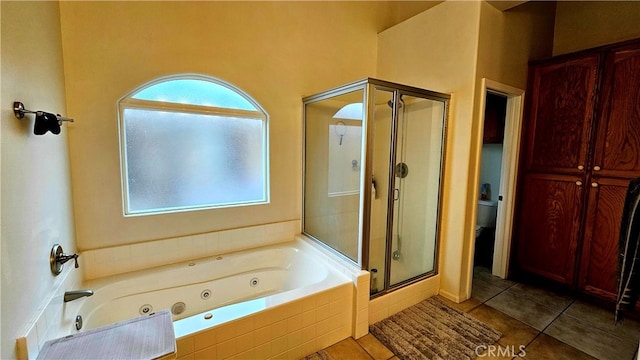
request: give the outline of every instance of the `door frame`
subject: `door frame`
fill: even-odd
[[[481,125],[480,129],[484,129],[484,117],[487,92],[503,95],[507,97],[505,124],[499,193],[503,200],[498,202],[493,260],[492,269],[492,274],[501,278],[506,278],[508,274],[512,237],[517,175],[521,140],[525,91],[490,79],[483,78],[481,87],[480,118]],[[479,144],[478,161],[478,170],[476,176],[476,188],[479,188],[482,145],[482,131],[481,131]],[[475,213],[477,219],[477,206],[473,206]]]

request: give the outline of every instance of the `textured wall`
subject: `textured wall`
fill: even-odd
[[[301,97],[375,74],[377,38],[376,33],[385,21],[380,9],[388,9],[388,4],[346,2],[62,2],[61,7],[62,31],[68,111],[82,121],[69,133],[75,214],[78,245],[82,250],[295,219],[300,217],[301,129]],[[270,115],[270,156],[271,204],[265,205],[128,218],[122,216],[116,101],[132,89],[159,76],[185,72],[197,72],[218,77],[240,87],[257,100]]]
[[[557,6],[553,50],[553,55],[558,55],[608,44],[640,37],[640,2],[632,1],[559,1]]]
[[[1,187],[2,205],[1,209],[2,273],[1,291],[2,333],[2,359],[15,358],[15,338],[22,334],[27,325],[50,296],[56,280],[49,270],[49,253],[54,242],[61,244],[66,252],[74,252],[75,246],[72,212],[67,140],[68,126],[64,124],[60,135],[34,136],[33,131],[34,115],[29,115],[20,121],[15,119],[10,107],[14,100],[21,100],[28,109],[42,110],[66,114],[58,2],[10,2],[2,1],[2,61],[1,164],[2,182]],[[79,118],[78,123],[91,121]]]

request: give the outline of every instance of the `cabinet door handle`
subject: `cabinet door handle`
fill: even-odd
[[[592,182],[591,185],[591,186],[595,188],[599,186],[600,185],[596,182]]]
[[[601,169],[601,167],[599,166],[594,166],[593,169],[595,171],[600,171]]]
[[[584,168],[584,166],[582,165],[578,165],[577,169],[579,170],[583,170]]]
[[[579,180],[574,183],[578,186],[582,186],[583,182],[582,184],[582,181]]]

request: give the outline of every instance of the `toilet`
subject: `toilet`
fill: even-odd
[[[476,230],[476,238],[478,238],[482,232],[483,228],[495,228],[496,224],[497,208],[497,201],[479,200],[478,201],[477,223]]]

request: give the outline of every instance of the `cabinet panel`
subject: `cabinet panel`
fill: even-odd
[[[602,95],[602,104],[598,115],[599,121],[597,142],[594,165],[601,168],[600,172],[601,176],[640,176],[640,46],[636,44],[611,51],[606,58]]]
[[[532,72],[532,102],[530,108],[528,130],[526,165],[527,170],[551,172],[576,172],[580,165],[585,166],[587,158],[595,92],[599,59],[599,54],[573,60],[535,66]]]
[[[617,270],[619,231],[625,197],[629,181],[618,179],[595,178],[591,181],[598,187],[590,187],[589,193],[588,206],[585,228],[584,242],[581,259],[581,268],[579,282],[579,287],[590,293],[615,301],[617,290]]]
[[[580,230],[581,202],[584,187],[583,183],[579,185],[575,182],[579,180],[574,176],[570,176],[546,174],[527,174],[524,179],[520,207],[518,238],[518,264],[523,269],[565,284],[572,284],[576,261],[576,248]]]

